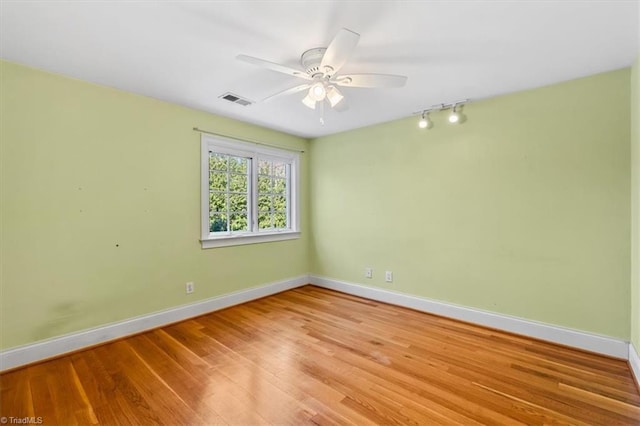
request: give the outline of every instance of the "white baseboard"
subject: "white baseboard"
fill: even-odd
[[[613,338],[506,315],[462,306],[406,294],[337,280],[325,277],[310,275],[310,282],[315,285],[374,300],[410,308],[421,311],[489,327],[576,348],[627,360],[629,356],[629,342]]]
[[[637,348],[634,347],[633,343],[629,343],[629,350],[628,359],[631,369],[633,375],[637,385],[640,390],[640,353]]]
[[[28,364],[130,335],[218,310],[267,296],[301,286],[309,283],[309,275],[303,275],[298,277],[271,283],[181,306],[82,331],[69,334],[6,350],[0,352],[0,371],[11,369]]]
[[[304,275],[298,277],[271,283],[185,305],[74,333],[45,340],[31,344],[0,351],[0,371],[4,371],[109,341],[253,300],[305,285],[309,283],[322,287],[366,298],[481,325],[606,355],[628,360],[636,380],[640,381],[640,357],[632,344],[621,340],[496,313],[466,307],[397,292],[355,284],[324,277]]]

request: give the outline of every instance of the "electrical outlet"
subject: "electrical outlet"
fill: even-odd
[[[364,274],[365,278],[367,278],[371,279],[373,276],[373,269],[369,267],[366,267],[365,270]]]
[[[385,271],[385,281],[391,283],[393,280],[393,275],[392,271]]]
[[[194,282],[187,282],[185,285],[185,290],[186,294],[190,294],[194,292],[195,288],[195,286]]]

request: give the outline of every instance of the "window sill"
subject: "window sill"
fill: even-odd
[[[301,233],[298,231],[284,231],[280,232],[255,234],[244,235],[226,236],[200,240],[203,249],[233,246],[251,244],[280,241],[296,239],[300,238]]]

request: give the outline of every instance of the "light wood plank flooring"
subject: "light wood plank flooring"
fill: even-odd
[[[245,425],[264,424],[400,424],[404,425],[477,424],[517,425],[554,424],[640,424],[640,397],[626,362],[563,347],[310,286],[296,289],[0,375],[1,398],[0,415],[14,418],[41,417],[44,425],[129,424],[203,425],[222,424]]]

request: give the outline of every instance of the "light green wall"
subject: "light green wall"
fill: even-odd
[[[631,72],[631,172],[631,243],[632,247],[631,256],[631,340],[637,350],[640,350],[640,55],[634,65]]]
[[[421,132],[412,118],[308,141],[288,135],[162,102],[0,61],[0,227],[0,348],[4,349],[307,273],[317,274],[626,339],[630,336],[639,348],[638,221],[633,226],[634,262],[630,262],[630,192],[638,218],[638,191],[630,187],[629,139],[633,140],[633,183],[638,186],[638,62],[631,73],[623,70],[467,105],[468,121],[460,126],[447,125],[445,114],[434,114],[435,128]],[[307,150],[302,156],[303,236],[300,240],[205,250],[199,247],[199,135],[190,129],[195,126]],[[185,296],[184,282],[196,281],[196,294]],[[374,280],[365,280],[362,275],[364,266],[374,267]],[[384,269],[394,271],[394,284],[383,283]],[[631,125],[628,105],[635,108]],[[629,311],[630,283],[633,309]]]
[[[172,307],[274,281],[308,273],[308,155],[302,154],[302,212],[303,238],[292,241],[205,250],[200,249],[200,151],[199,134],[191,130],[194,126],[306,150],[308,141],[288,135],[147,98],[0,61],[1,225],[1,348],[7,348]],[[184,283],[195,280],[196,292],[190,296],[184,295]]]
[[[448,125],[445,113],[434,114],[435,127],[427,131],[418,129],[415,117],[317,139],[311,142],[312,269],[317,275],[388,289],[625,339],[629,339],[630,317],[630,185],[629,138],[630,72],[626,69],[466,105],[467,121],[459,126]],[[374,267],[374,279],[363,278],[363,267]],[[394,283],[384,283],[384,270],[393,270]]]

